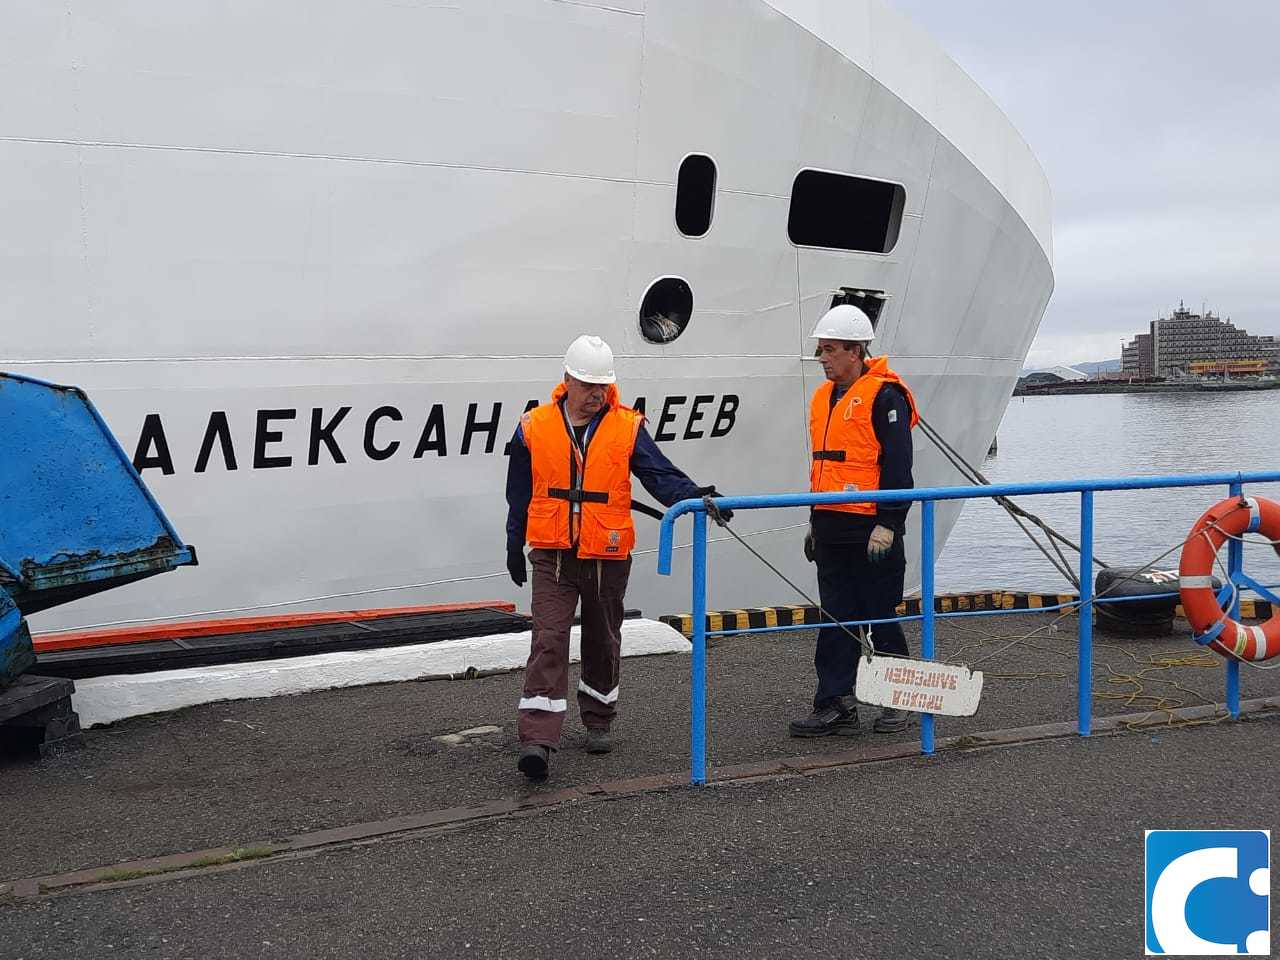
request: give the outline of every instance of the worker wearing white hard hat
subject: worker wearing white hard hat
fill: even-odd
[[[918,418],[913,394],[883,356],[874,358],[869,351],[876,334],[870,317],[855,304],[834,305],[819,319],[811,334],[826,380],[813,394],[810,410],[810,491],[828,493],[912,488],[912,430]],[[839,503],[814,507],[805,541],[805,556],[817,564],[820,600],[825,611],[840,622],[895,618],[897,604],[902,601],[905,561],[903,538],[908,504]],[[860,728],[853,692],[861,651],[858,643],[841,627],[825,627],[819,631],[815,656],[817,685],[811,713],[788,724],[791,736],[802,737],[857,734]],[[885,623],[870,628],[872,643],[878,652],[906,656],[909,651],[899,623]],[[895,732],[907,726],[906,713],[886,707],[874,723],[876,732]]]
[[[616,380],[612,350],[606,342],[598,336],[582,335],[573,341],[566,352],[564,363],[565,372],[571,377],[585,383],[594,384],[614,384]]]
[[[581,677],[576,698],[587,736],[585,747],[589,753],[608,753],[612,748],[611,726],[616,715],[619,692],[621,625],[636,533],[632,519],[631,475],[638,477],[648,493],[667,507],[685,498],[717,495],[714,487],[699,487],[662,454],[645,428],[643,414],[621,404],[611,348],[600,336],[582,335],[565,352],[562,377],[549,402],[525,412],[509,447],[508,475],[507,568],[513,582],[521,587],[529,577],[524,548],[528,543],[532,568],[532,644],[518,710],[519,770],[533,781],[547,777],[551,752],[558,749],[568,702],[569,637],[578,603],[582,603]]]
[[[874,327],[868,315],[860,308],[851,304],[840,304],[825,312],[816,325],[809,339],[845,341],[868,344],[874,339]]]

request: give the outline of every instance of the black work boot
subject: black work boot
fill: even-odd
[[[606,754],[611,752],[613,748],[612,738],[608,728],[588,728],[585,746],[586,752],[593,754]]]
[[[788,728],[790,736],[800,738],[812,738],[828,736],[855,736],[859,731],[859,723],[855,705],[837,699],[820,708],[816,709],[808,716],[791,721]]]
[[[549,750],[546,746],[534,744],[522,745],[517,765],[520,772],[524,774],[529,780],[536,782],[544,781],[548,777],[549,759]]]
[[[872,726],[875,733],[894,733],[904,731],[912,720],[911,714],[906,711],[884,707]]]

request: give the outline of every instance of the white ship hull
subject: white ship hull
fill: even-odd
[[[880,3],[803,0],[458,0],[454,2],[111,2],[18,0],[0,12],[0,210],[0,368],[85,387],[182,535],[199,549],[200,565],[36,616],[41,631],[134,620],[504,599],[528,605],[503,572],[505,446],[526,403],[549,395],[565,345],[581,332],[600,333],[615,347],[624,401],[641,398],[665,452],[697,480],[736,494],[793,491],[807,486],[806,400],[821,378],[804,336],[840,287],[888,293],[875,346],[911,384],[925,417],[970,459],[980,459],[996,429],[1052,289],[1048,190],[1038,164],[1002,115],[946,57]],[[791,185],[806,167],[901,183],[906,197],[898,240],[887,255],[796,246],[787,238]],[[711,547],[712,607],[794,602],[786,587],[732,541]],[[669,579],[654,574],[656,524],[638,517],[641,542],[627,602],[651,616],[688,609],[688,550]],[[688,153],[708,154],[718,166],[713,222],[705,237],[683,237],[673,222],[677,168]],[[641,337],[637,310],[650,283],[668,275],[686,279],[695,296],[691,323],[675,342],[658,346]],[[802,513],[743,512],[734,525],[800,582],[813,584],[800,550]],[[918,485],[952,482],[955,476],[921,434],[916,441]],[[940,544],[959,509],[940,507]]]

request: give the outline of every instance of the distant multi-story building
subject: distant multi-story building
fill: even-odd
[[[1151,378],[1155,376],[1154,367],[1154,360],[1151,344],[1152,337],[1150,333],[1136,335],[1133,341],[1123,346],[1122,351],[1122,373],[1143,378]]]
[[[1151,321],[1148,333],[1139,334],[1122,348],[1122,373],[1144,378],[1189,374],[1259,374],[1280,372],[1280,343],[1274,336],[1252,336],[1210,311],[1200,314],[1193,313],[1182,304],[1170,316]]]

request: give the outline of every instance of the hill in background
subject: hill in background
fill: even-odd
[[[1123,366],[1120,358],[1109,360],[1077,363],[1070,366],[1089,376],[1101,373],[1119,372]],[[1045,368],[1024,368],[1019,375],[1024,376]]]
[[[1082,372],[1091,375],[1102,373],[1120,372],[1122,365],[1121,359],[1118,358],[1101,361],[1078,363],[1071,365]]]

